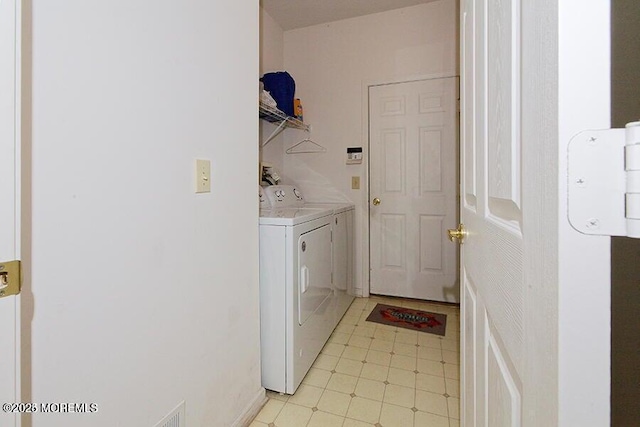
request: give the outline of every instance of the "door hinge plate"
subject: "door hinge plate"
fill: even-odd
[[[568,148],[568,219],[573,228],[584,234],[597,235],[640,237],[640,122],[628,123],[625,129],[616,129],[585,131],[578,134],[571,139]]]
[[[22,279],[21,272],[21,262],[16,260],[17,261],[0,262],[0,298],[19,294],[21,290]]]

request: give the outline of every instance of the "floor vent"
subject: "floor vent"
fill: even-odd
[[[185,418],[185,401],[181,402],[181,403],[159,422],[154,427],[186,427]]]

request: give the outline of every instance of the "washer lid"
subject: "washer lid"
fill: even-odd
[[[260,212],[259,225],[269,225],[292,226],[320,218],[324,216],[329,216],[333,214],[333,210],[320,208],[275,208],[271,209],[261,209]]]
[[[341,213],[346,211],[355,209],[355,205],[352,203],[320,203],[313,202],[309,203],[305,203],[304,208],[315,208],[332,209],[335,214]]]

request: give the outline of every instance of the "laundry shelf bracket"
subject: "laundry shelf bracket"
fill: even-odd
[[[289,116],[277,108],[261,102],[259,104],[259,117],[268,122],[276,124],[276,127],[269,137],[262,143],[263,148],[272,140],[281,133],[284,129],[289,128],[303,130],[309,133],[310,127],[300,120]]]

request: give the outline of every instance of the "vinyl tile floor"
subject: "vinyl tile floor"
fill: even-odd
[[[290,396],[267,391],[268,401],[249,426],[258,427],[459,427],[459,355],[459,306],[395,298],[373,296],[369,298],[356,298],[324,347],[295,394]],[[446,314],[447,318],[445,337],[364,321],[377,303],[381,303]]]

